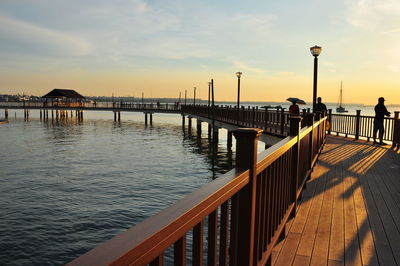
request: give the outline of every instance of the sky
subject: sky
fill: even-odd
[[[283,101],[288,97],[298,97],[312,103],[313,69],[313,57],[308,49],[316,44],[323,48],[318,60],[318,94],[326,102],[337,102],[342,80],[344,101],[348,103],[375,104],[380,96],[386,97],[386,104],[400,104],[400,0],[287,0],[283,1],[189,0],[84,0],[0,0],[0,93],[43,95],[54,88],[74,89],[83,95],[92,96],[128,96],[141,97],[143,91],[145,97],[177,97],[187,89],[188,97],[192,97],[195,86],[197,98],[208,99],[208,81],[214,79],[215,99],[219,101],[237,101],[237,71],[241,71],[241,101]]]

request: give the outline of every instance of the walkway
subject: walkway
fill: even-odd
[[[296,217],[287,224],[286,233],[286,238],[275,247],[272,259],[273,265],[400,265],[400,152],[396,152],[388,146],[379,146],[360,141],[338,137],[328,136],[326,144],[315,169],[304,193]]]

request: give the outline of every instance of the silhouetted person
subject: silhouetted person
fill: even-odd
[[[289,112],[290,114],[299,115],[300,113],[299,106],[295,103],[297,102],[292,101],[292,105],[289,108]]]
[[[327,112],[327,108],[325,104],[323,103],[322,102],[322,98],[320,97],[317,98],[316,111],[319,112]]]
[[[379,130],[379,134],[380,144],[386,144],[383,142],[384,128],[384,116],[390,116],[390,112],[388,112],[384,104],[385,99],[381,96],[378,100],[378,104],[374,107],[375,113],[373,135],[374,143],[377,144],[376,137]]]

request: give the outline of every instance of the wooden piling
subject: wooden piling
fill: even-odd
[[[152,113],[148,114],[150,115],[150,124],[152,127],[153,123],[153,118]]]
[[[5,109],[5,119],[8,119],[8,109]]]
[[[189,115],[188,120],[188,131],[191,132],[192,128],[192,119]]]
[[[121,120],[121,113],[122,112],[118,111],[118,122],[122,121]]]
[[[202,131],[201,126],[201,120],[197,119],[197,128],[196,126],[197,131],[197,135],[200,136],[201,136]]]
[[[232,133],[233,135],[232,131],[228,131],[227,136],[227,149],[230,150],[231,150],[232,146]]]
[[[146,112],[145,114],[145,124],[147,127],[148,123],[148,117]]]

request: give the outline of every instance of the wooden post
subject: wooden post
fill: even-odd
[[[40,120],[42,120],[42,110],[41,108],[39,114],[40,112]]]
[[[82,122],[83,119],[83,110],[80,110],[80,118]]]
[[[188,120],[188,132],[191,133],[192,127],[192,119],[189,115]]]
[[[208,138],[211,139],[212,133],[212,124],[209,123],[208,126]]]
[[[232,131],[229,131],[228,129],[227,138],[227,149],[230,150],[231,150],[232,146]]]
[[[394,114],[394,118],[393,135],[392,146],[394,149],[397,145],[398,148],[400,144],[400,124],[399,115],[399,111],[395,111]]]
[[[252,107],[252,127],[255,127],[255,107]]]
[[[148,117],[146,112],[145,114],[145,124],[147,127],[148,123]]]
[[[234,231],[232,235],[234,240],[231,244],[231,254],[234,256],[230,258],[230,265],[253,265],[254,241],[255,210],[256,206],[256,174],[257,152],[257,146],[259,137],[262,133],[262,129],[250,128],[240,128],[232,132],[237,140],[236,145],[236,167],[239,169],[249,169],[249,183],[237,193],[237,197],[236,200],[232,201],[232,207],[237,211],[237,215],[231,219],[234,219],[235,228],[230,228]]]
[[[268,118],[268,107],[266,107],[265,110],[265,118],[264,116],[265,122],[264,120],[265,123],[264,128],[265,132],[267,130]]]
[[[8,109],[5,109],[5,119],[8,119]]]
[[[332,109],[329,109],[328,112],[328,121],[329,123],[328,134],[331,135],[332,121]]]
[[[308,113],[306,118],[307,124],[307,126],[311,126],[312,128],[312,129],[309,135],[309,155],[308,153],[309,159],[309,169],[312,169],[312,164],[314,153],[313,149],[314,145],[313,143],[314,139],[313,132],[314,134],[314,129],[313,127],[315,114],[313,113]]]
[[[70,113],[72,119],[73,116],[73,111],[71,109]]]
[[[152,127],[153,123],[153,118],[152,113],[149,114],[150,118],[150,124]]]
[[[202,132],[201,126],[201,122],[198,118],[197,120],[197,136],[201,136],[201,130]]]
[[[182,114],[182,129],[185,130],[185,116],[186,115]]]
[[[280,129],[281,132],[279,133],[283,134],[284,133],[285,119],[284,108],[281,109]]]
[[[355,139],[357,140],[359,139],[360,123],[360,118],[361,110],[356,110],[356,115],[355,130]]]
[[[299,116],[293,116],[291,117],[290,118],[290,129],[289,134],[291,137],[295,137],[297,138],[297,142],[293,147],[291,162],[292,162],[292,167],[291,188],[292,200],[294,203],[293,212],[292,210],[291,217],[295,217],[297,209],[297,189],[299,185],[298,175],[299,165],[299,154],[300,140],[299,136],[300,128],[301,117]]]
[[[114,117],[114,121],[115,123],[117,118],[116,115],[116,111],[113,111]]]
[[[217,145],[219,140],[219,128],[215,126],[214,125],[213,132],[213,141],[214,145]]]
[[[118,122],[122,121],[121,120],[121,113],[122,112],[118,111]]]

